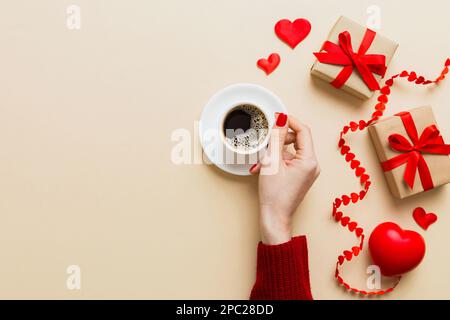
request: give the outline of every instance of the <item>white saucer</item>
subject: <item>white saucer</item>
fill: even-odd
[[[273,126],[275,119],[275,112],[280,112],[287,113],[287,109],[279,98],[270,91],[263,87],[258,85],[247,83],[236,84],[226,87],[213,95],[205,106],[200,119],[199,127],[200,141],[204,152],[208,159],[219,168],[224,171],[235,175],[239,175],[243,176],[250,175],[249,170],[253,163],[237,164],[227,164],[217,160],[213,153],[210,145],[206,146],[205,139],[207,130],[219,130],[222,125],[223,115],[233,106],[243,102],[262,107],[267,111],[269,125]],[[222,139],[216,139],[212,142],[208,140],[208,143],[215,143],[217,148],[223,148],[224,143]]]

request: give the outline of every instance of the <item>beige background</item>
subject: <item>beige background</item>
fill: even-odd
[[[289,0],[256,1],[184,1],[42,0],[4,0],[0,14],[0,298],[247,298],[255,276],[256,245],[258,241],[256,177],[233,177],[206,165],[174,165],[170,159],[172,131],[179,128],[193,129],[205,103],[214,92],[231,83],[251,82],[263,85],[279,95],[291,113],[312,126],[322,174],[299,209],[295,225],[295,233],[308,235],[313,296],[319,299],[356,299],[337,286],[333,276],[334,263],[339,252],[355,243],[354,236],[330,219],[331,200],[337,195],[359,189],[357,182],[336,150],[338,130],[349,120],[367,118],[375,101],[363,102],[310,78],[309,69],[314,60],[312,52],[318,49],[339,15],[343,14],[363,24],[367,18],[366,8],[371,4],[380,5],[382,17],[382,33],[401,44],[389,70],[390,75],[407,67],[434,78],[450,50],[448,1],[295,1]],[[348,211],[368,230],[387,219],[424,234],[428,251],[420,267],[405,277],[390,299],[425,298],[449,298],[450,236],[450,186],[398,202],[390,195],[367,132],[351,137],[350,141],[373,177],[374,187],[364,202]],[[393,93],[388,113],[431,103],[445,138],[450,141],[450,83],[443,82],[438,88],[416,88],[401,82]],[[294,50],[280,42],[272,32],[275,21],[284,18],[307,17],[313,26],[310,36]],[[425,233],[414,223],[410,212],[419,205],[438,214],[440,220]],[[344,273],[355,286],[365,287],[366,250],[361,259],[345,266]],[[256,59],[278,51],[283,59],[279,67],[269,78],[255,67]],[[72,3],[81,5],[83,26],[78,32],[66,29],[66,6]],[[73,292],[66,289],[66,267],[73,263],[82,268],[82,290]]]

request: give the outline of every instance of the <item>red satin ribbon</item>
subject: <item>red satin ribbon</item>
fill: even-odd
[[[439,131],[435,125],[431,125],[425,128],[419,137],[413,118],[409,112],[403,112],[395,115],[401,117],[404,126],[411,141],[399,134],[393,134],[388,137],[389,144],[392,149],[402,153],[386,161],[382,162],[382,167],[384,171],[390,171],[406,163],[404,175],[404,180],[411,189],[414,187],[415,176],[418,170],[420,178],[424,190],[431,190],[434,186],[432,177],[428,166],[423,156],[423,153],[445,155],[450,155],[450,145],[445,144]]]
[[[386,59],[385,55],[375,54],[365,54],[370,47],[377,33],[367,28],[365,34],[358,50],[358,52],[354,53],[352,46],[350,33],[347,30],[339,34],[339,45],[328,41],[324,43],[321,50],[326,52],[318,52],[314,53],[319,62],[328,64],[343,65],[344,67],[335,79],[331,83],[334,87],[339,88],[346,82],[351,75],[355,67],[356,67],[362,78],[367,85],[371,90],[376,90],[380,89],[378,81],[373,74],[384,76],[386,71]]]

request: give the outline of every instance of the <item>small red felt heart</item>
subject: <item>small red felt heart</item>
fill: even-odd
[[[276,23],[275,28],[275,32],[279,38],[287,44],[293,49],[303,40],[307,37],[311,29],[311,25],[309,21],[305,19],[297,19],[293,22],[286,19],[282,19]]]
[[[362,175],[365,171],[365,168],[361,167],[357,167],[359,168],[356,168],[355,173],[357,177],[358,175],[358,177]]]
[[[437,221],[437,216],[433,213],[426,213],[426,212],[423,208],[419,207],[413,211],[413,217],[416,222],[419,226],[425,230],[427,230],[430,225]]]
[[[400,77],[405,77],[409,75],[410,74],[406,71],[402,71],[400,74]]]
[[[343,155],[349,152],[350,151],[350,147],[346,145],[342,146],[341,150],[341,154],[343,154]]]
[[[345,227],[350,221],[350,218],[347,216],[346,216],[342,218],[341,221],[341,225]]]
[[[416,84],[420,84],[424,82],[425,80],[426,79],[422,76],[419,76],[416,80],[415,84],[416,82]]]
[[[369,180],[370,176],[366,174],[362,174],[364,175],[361,175],[360,180],[361,178],[361,183],[364,183]]]
[[[386,104],[388,102],[388,98],[386,94],[383,94],[379,96],[377,100],[382,103]]]
[[[380,92],[383,94],[387,95],[390,94],[391,91],[390,90],[389,86],[383,86],[385,87],[381,88]]]
[[[348,225],[348,227],[349,231],[353,232],[357,226],[357,223],[353,221],[354,222],[350,222]]]
[[[354,169],[358,167],[359,167],[360,163],[360,161],[358,160],[352,160],[350,163],[351,168]]]
[[[258,60],[257,62],[257,66],[263,70],[264,70],[267,75],[271,74],[278,66],[280,62],[280,57],[277,53],[273,53],[269,55],[268,59],[264,59],[264,58]]]
[[[417,76],[416,72],[413,71],[409,74],[408,79],[409,81],[413,81],[416,80]]]
[[[337,198],[336,197],[335,202],[336,207],[340,207],[341,203],[342,203],[341,199]]]
[[[355,233],[357,237],[360,237],[362,235],[363,231],[363,229],[361,228],[356,228]]]
[[[365,190],[361,190],[359,194],[359,196],[361,200],[364,199],[365,195],[366,195],[366,191]]]
[[[353,255],[351,251],[345,250],[344,253],[345,259],[348,261],[352,260],[352,257]]]
[[[344,205],[348,205],[350,203],[350,199],[347,195],[343,195],[342,198],[343,203]]]
[[[347,162],[353,160],[355,158],[355,154],[351,153],[347,153],[346,157],[345,158],[345,159]]]
[[[380,111],[384,111],[386,108],[385,104],[380,102],[381,103],[378,103],[375,107],[376,110]],[[388,88],[390,87],[386,87],[384,88]]]

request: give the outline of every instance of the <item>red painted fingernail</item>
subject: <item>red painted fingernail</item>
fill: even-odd
[[[249,170],[249,172],[252,172],[254,168],[255,169],[257,165],[257,163],[254,164],[254,166],[253,164]]]
[[[278,116],[276,123],[276,125],[280,127],[284,127],[287,121],[287,115],[283,113],[280,113]]]

